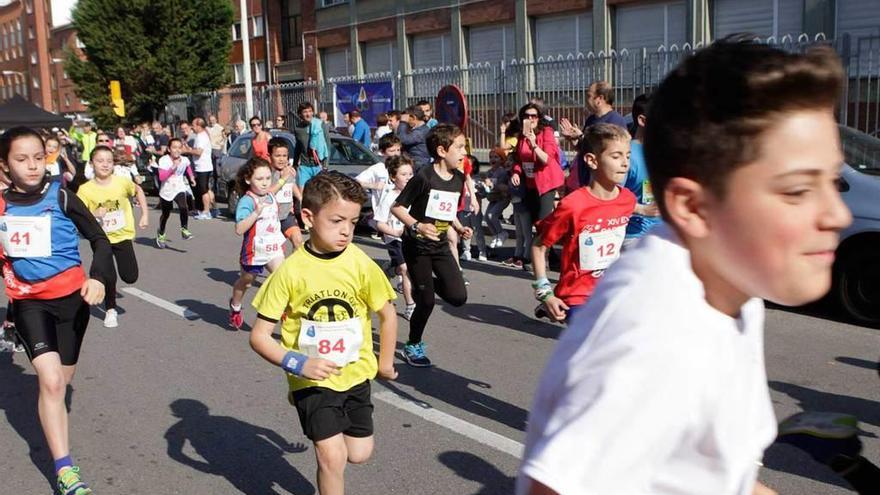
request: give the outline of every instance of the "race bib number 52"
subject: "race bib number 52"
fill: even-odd
[[[457,211],[458,201],[461,193],[456,192],[440,191],[431,189],[425,212],[425,216],[433,219],[451,222],[455,219]]]

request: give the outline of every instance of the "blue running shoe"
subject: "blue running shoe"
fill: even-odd
[[[404,359],[410,366],[417,367],[431,367],[431,362],[426,355],[424,342],[420,342],[416,344],[405,344],[403,354]]]

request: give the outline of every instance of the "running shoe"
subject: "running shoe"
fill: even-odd
[[[375,240],[381,240],[382,238],[380,234],[376,232],[373,232],[370,237]]]
[[[779,424],[777,441],[790,444],[804,451],[819,462],[831,466],[836,469],[834,465],[845,465],[858,457],[863,445],[858,437],[859,431],[857,418],[848,414],[810,411],[798,413],[784,420]]]
[[[424,341],[416,344],[406,344],[404,347],[404,360],[410,365],[414,367],[431,367],[431,362],[425,354],[425,346]]]
[[[233,309],[231,299],[229,305],[229,324],[238,331],[243,325],[243,317],[241,309],[237,310]]]
[[[481,252],[478,256],[478,261],[484,262],[488,261],[486,254]]]
[[[506,259],[501,262],[502,265],[509,267],[514,267],[517,260],[513,257],[509,257],[511,258]]]
[[[63,470],[58,476],[57,481],[57,486],[58,490],[61,495],[89,495],[94,492],[81,480],[80,473],[80,468],[77,466],[73,466],[68,469]]]
[[[524,262],[521,260],[518,259],[513,261],[512,267],[520,269],[526,269],[525,266]]]
[[[156,238],[156,242],[157,246],[161,249],[165,248],[167,244],[167,238],[165,234],[158,234]]]
[[[509,238],[509,234],[504,230],[502,230],[496,237],[493,241],[497,244],[493,247],[502,247],[505,241]]]
[[[471,261],[472,259],[472,255],[469,249],[467,249],[462,252],[461,259],[464,261]]]
[[[415,309],[415,304],[407,304],[403,316],[404,320],[410,321]]]
[[[189,230],[185,228],[181,228],[181,234],[183,239],[185,240],[189,240],[193,238],[195,236]]]
[[[116,309],[108,309],[105,314],[105,317],[103,325],[107,328],[114,328],[118,327],[118,315]]]

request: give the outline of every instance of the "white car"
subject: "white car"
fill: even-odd
[[[873,325],[880,323],[880,139],[851,128],[840,126],[840,134],[847,165],[843,170],[840,188],[841,196],[853,215],[853,223],[841,233],[841,241],[837,250],[834,268],[834,286],[831,292],[845,312],[859,323]]]

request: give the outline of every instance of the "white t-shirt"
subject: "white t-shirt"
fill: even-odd
[[[209,134],[205,131],[196,134],[194,145],[193,147],[202,150],[202,154],[197,157],[194,157],[194,172],[213,172],[212,155],[211,157],[212,146]]]
[[[384,163],[380,162],[371,166],[359,174],[355,179],[360,183],[367,183],[372,184],[378,182],[387,183],[389,179],[387,170]],[[381,195],[383,191],[381,190],[377,190],[370,188],[372,189],[368,189],[373,210],[375,212]]]
[[[373,211],[373,218],[376,223],[382,222],[386,223],[391,227],[395,229],[402,229],[405,225],[396,217],[390,211],[401,191],[396,190],[394,184],[388,184],[385,189],[381,194],[377,205]],[[400,237],[383,234],[383,239],[386,244],[396,240],[401,240]]]
[[[621,257],[605,274],[589,302],[577,310],[548,362],[536,392],[529,420],[524,456],[517,483],[517,494],[527,494],[529,477],[562,494],[703,494],[751,495],[763,453],[776,437],[776,423],[770,399],[764,363],[763,334],[764,308],[761,299],[751,299],[742,307],[738,320],[713,309],[704,299],[704,286],[692,271],[689,254],[669,227],[661,224]]]

